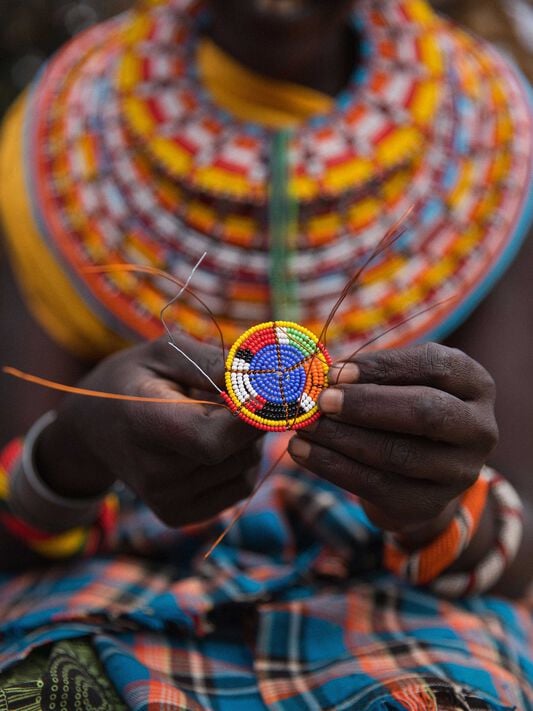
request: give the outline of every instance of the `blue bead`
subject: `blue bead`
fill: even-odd
[[[305,385],[305,371],[300,367],[296,367],[303,361],[301,349],[289,344],[270,344],[263,347],[253,358],[250,364],[250,380],[255,390],[268,401],[277,404],[284,404],[290,401],[298,401]],[[274,372],[256,372],[266,370]]]

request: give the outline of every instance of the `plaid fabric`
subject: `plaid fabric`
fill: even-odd
[[[0,588],[0,669],[9,668],[35,648],[54,641],[85,636],[91,639],[107,673],[128,707],[137,711],[153,709],[210,709],[221,711],[352,709],[383,711],[453,708],[527,711],[533,708],[533,622],[527,606],[513,605],[492,597],[477,597],[451,602],[406,585],[380,571],[381,543],[379,533],[369,523],[355,499],[328,483],[284,465],[261,491],[245,516],[207,562],[202,554],[228,519],[230,512],[212,523],[176,531],[163,526],[127,492],[122,492],[123,508],[115,554],[12,577],[4,576]],[[270,451],[282,444],[283,438],[270,439]]]

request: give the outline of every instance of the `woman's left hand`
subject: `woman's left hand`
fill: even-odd
[[[289,451],[297,463],[360,497],[370,519],[385,530],[393,531],[408,542],[421,545],[444,529],[455,513],[458,497],[476,481],[481,468],[496,444],[498,433],[494,412],[495,388],[493,380],[483,367],[460,351],[433,343],[408,348],[362,353],[346,365],[340,363],[330,371],[330,387],[320,395],[319,405],[324,415],[318,422],[297,434],[291,441]]]

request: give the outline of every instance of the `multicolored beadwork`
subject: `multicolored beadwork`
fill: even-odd
[[[272,321],[254,326],[248,330],[234,343],[227,358],[225,378],[227,391],[223,397],[232,410],[247,423],[262,430],[275,431],[296,430],[309,425],[320,416],[317,403],[318,397],[327,384],[327,374],[332,361],[325,347],[312,332],[300,325],[289,321]]]
[[[375,259],[339,309],[328,333],[332,351],[339,357],[379,338],[378,347],[397,347],[417,339],[442,338],[470,313],[516,254],[532,216],[533,126],[528,89],[510,64],[489,47],[444,21],[422,0],[358,0],[353,18],[363,42],[363,61],[330,113],[316,116],[294,128],[286,145],[287,190],[297,206],[284,281],[296,287],[300,322],[318,334],[343,287],[373,251],[389,227],[411,208],[409,224],[401,239]],[[32,212],[44,241],[94,315],[112,332],[131,340],[161,335],[160,310],[174,295],[173,286],[152,279],[114,273],[87,276],[86,267],[107,262],[150,264],[185,281],[203,251],[208,254],[195,276],[194,291],[209,305],[230,345],[250,325],[277,317],[273,304],[273,256],[271,235],[272,151],[275,132],[227,113],[216,104],[199,76],[197,54],[207,16],[202,0],[153,0],[76,38],[56,55],[33,86],[26,109],[23,151]],[[215,340],[219,337],[210,318],[187,293],[168,312],[193,337]],[[21,235],[15,229],[11,240],[15,246]]]

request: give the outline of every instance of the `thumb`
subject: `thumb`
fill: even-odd
[[[211,391],[215,390],[214,384],[220,389],[224,389],[224,360],[221,347],[203,343],[180,332],[173,334],[173,342],[166,336],[153,341],[148,346],[145,365],[158,375],[185,387]]]

